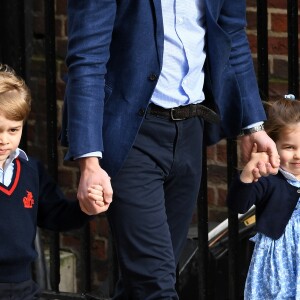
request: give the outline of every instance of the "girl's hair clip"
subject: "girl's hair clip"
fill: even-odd
[[[290,100],[295,100],[295,96],[292,94],[288,94],[283,96],[285,97],[283,98]]]

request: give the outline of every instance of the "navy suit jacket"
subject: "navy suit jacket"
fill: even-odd
[[[114,176],[124,161],[136,137],[162,68],[164,33],[161,6],[161,0],[83,0],[68,0],[68,52],[66,60],[68,72],[61,136],[62,145],[68,146],[67,159],[71,159],[89,152],[102,151],[103,157],[101,164],[110,176]],[[222,121],[220,126],[206,124],[207,144],[214,144],[224,137],[235,137],[242,127],[265,119],[265,115],[259,94],[251,55],[245,30],[245,0],[203,0],[205,4],[206,22],[206,54],[207,52],[205,87],[206,101],[220,114]]]
[[[244,183],[240,181],[239,177],[234,179],[230,187],[227,198],[228,205],[231,210],[237,213],[246,213],[254,204],[256,207],[256,230],[274,239],[278,239],[282,235],[289,220],[295,208],[299,198],[300,189],[288,183],[284,176],[279,171],[278,174],[260,178],[256,183]]]

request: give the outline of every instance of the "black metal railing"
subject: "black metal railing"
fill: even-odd
[[[206,159],[204,159],[203,176],[198,202],[198,236],[187,245],[187,251],[178,272],[178,281],[177,286],[182,300],[222,299],[216,293],[218,281],[217,276],[220,266],[220,253],[227,252],[222,248],[212,250],[208,240],[209,227],[208,222],[207,187],[207,168]],[[0,0],[0,9],[1,13],[0,24],[0,61],[12,65],[29,83],[30,77],[32,46],[32,24],[33,0]],[[60,241],[58,233],[48,233],[50,249],[50,271],[46,270],[43,254],[43,243],[38,234],[36,243],[40,254],[40,259],[35,266],[36,277],[44,291],[43,296],[46,299],[104,299],[110,296],[93,293],[91,285],[91,257],[90,228],[89,224],[79,231],[81,245],[79,253],[80,267],[80,291],[76,293],[59,292],[60,274]],[[55,14],[55,0],[43,0],[45,33],[44,37],[46,74],[47,130],[47,159],[48,169],[52,176],[57,179],[58,170],[57,145],[56,75]],[[228,212],[228,233],[224,243],[228,251],[225,262],[225,267],[227,274],[221,285],[226,285],[223,299],[240,299],[243,286],[241,279],[241,247],[240,228],[238,216]],[[257,4],[257,76],[262,99],[267,101],[269,94],[268,36],[268,5],[267,0],[259,0]],[[298,17],[298,0],[287,0],[288,39],[288,92],[299,98]],[[238,160],[237,151],[237,142],[233,140],[227,140],[227,180],[229,185],[232,178],[237,171]],[[112,257],[110,270],[113,274],[109,290],[114,283],[117,271],[117,267]],[[194,289],[198,290],[192,296],[188,296],[191,281]],[[26,149],[26,131],[21,146]],[[248,257],[243,260],[247,260],[252,253],[249,249]]]

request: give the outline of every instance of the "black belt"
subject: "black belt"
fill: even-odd
[[[148,112],[152,115],[154,115],[166,117],[172,120],[177,121],[183,120],[197,116],[201,117],[202,118],[206,121],[212,123],[218,123],[220,122],[220,118],[218,114],[212,110],[205,106],[201,104],[192,104],[184,106],[181,106],[169,109],[163,108],[152,103],[149,105]]]

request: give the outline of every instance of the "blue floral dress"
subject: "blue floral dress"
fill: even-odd
[[[300,201],[298,200],[296,207],[288,223],[282,236],[278,239],[274,240],[258,232],[251,240],[255,242],[255,246],[252,257],[245,285],[244,300],[281,300],[285,299],[294,300],[300,300]],[[286,178],[289,183],[300,188],[300,182],[291,174],[283,170],[280,170]]]

